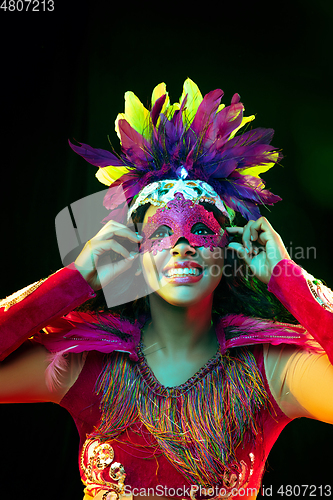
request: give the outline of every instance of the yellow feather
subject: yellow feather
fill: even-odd
[[[125,93],[125,113],[118,114],[115,124],[115,129],[119,138],[120,138],[119,129],[118,123],[120,119],[124,119],[139,133],[145,137],[149,137],[149,124],[150,116],[149,112],[143,105],[136,95],[133,92],[129,91]]]
[[[103,168],[99,168],[96,174],[95,175],[98,180],[103,184],[109,186],[115,181],[123,175],[127,173],[132,169],[128,167],[118,167],[108,166]]]
[[[162,95],[166,94],[166,99],[163,106],[162,111],[163,114],[165,110],[168,106],[169,106],[170,102],[169,96],[167,91],[166,90],[166,85],[163,81],[153,89],[151,100],[151,108],[155,104],[156,100],[160,98]]]
[[[153,89],[151,101],[151,106],[152,108],[157,99],[161,97],[162,95],[166,94],[166,98],[161,110],[161,113],[165,114],[168,109],[170,105],[170,101],[168,93],[166,90],[166,85],[163,81]],[[160,118],[158,118],[156,126],[158,129],[160,122]]]
[[[170,105],[169,106],[167,112],[167,116],[170,121],[175,111],[180,109],[180,105],[179,103],[175,103]]]
[[[132,92],[125,92],[125,114],[128,121],[133,128],[138,132],[143,135],[147,128],[150,116],[149,112],[143,105],[136,95]]]
[[[186,95],[188,95],[186,104],[185,109],[183,114],[184,118],[183,119],[186,126],[189,126],[192,122],[197,111],[199,106],[203,99],[202,95],[197,85],[189,78],[187,78],[184,83],[183,88],[183,92],[180,98],[180,104],[182,103]]]
[[[116,118],[115,123],[115,130],[117,134],[117,135],[121,142],[120,130],[119,132],[119,126],[118,124],[120,119],[126,119],[125,113],[119,113]]]
[[[243,127],[246,123],[253,121],[255,119],[255,115],[252,115],[248,117],[243,117],[241,124],[230,134],[229,140],[233,138],[239,129]]]
[[[274,166],[278,158],[279,154],[278,152],[274,152],[270,154],[270,159],[274,161],[267,163],[253,167],[241,169],[236,169],[236,171],[240,173],[242,175],[248,175],[259,178],[260,174],[265,172],[267,171]]]

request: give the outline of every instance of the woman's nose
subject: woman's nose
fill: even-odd
[[[189,244],[186,238],[180,238],[176,243],[173,248],[171,248],[170,252],[172,256],[194,256],[196,253],[196,249]]]

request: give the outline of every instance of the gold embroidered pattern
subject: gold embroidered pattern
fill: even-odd
[[[122,500],[122,496],[125,492],[125,481],[126,475],[124,466],[117,462],[113,462],[114,458],[114,448],[107,442],[102,443],[97,439],[87,439],[83,446],[80,458],[81,479],[86,486],[85,492],[94,498],[100,491],[105,491],[102,500]],[[209,500],[231,500],[237,496],[238,492],[242,495],[246,488],[253,473],[255,457],[253,453],[249,453],[249,465],[243,460],[240,461],[240,470],[239,474],[226,471],[223,476],[222,481],[218,486],[204,487],[198,487],[191,488],[190,496],[191,500],[196,500],[196,495],[199,494],[209,497]]]
[[[81,454],[80,460],[81,476],[82,480],[86,486],[86,490],[91,496],[95,496],[100,490],[108,490],[109,493],[114,492],[113,500],[119,500],[120,496],[124,493],[124,483],[126,476],[125,469],[123,465],[117,462],[113,462],[114,456],[114,450],[108,442],[102,443],[97,439],[88,439],[84,444]],[[105,470],[109,467],[108,474]]]
[[[40,285],[46,281],[46,279],[43,279],[32,284],[16,292],[4,299],[0,300],[0,308],[4,306],[4,312],[5,312],[13,305],[21,301],[36,290]]]

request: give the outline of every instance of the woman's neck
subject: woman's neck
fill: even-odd
[[[144,330],[144,341],[146,354],[162,349],[165,356],[169,356],[184,355],[184,353],[194,353],[197,349],[211,351],[216,351],[217,343],[216,335],[211,321],[212,315],[212,295],[196,304],[189,307],[181,307],[170,304],[155,293],[150,295],[151,322]]]

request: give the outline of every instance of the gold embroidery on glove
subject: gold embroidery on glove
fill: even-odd
[[[36,290],[40,285],[46,281],[46,279],[43,279],[32,284],[16,292],[4,299],[0,300],[0,308],[3,307],[5,312],[13,305],[21,301]]]
[[[325,309],[333,313],[333,292],[327,287],[319,280],[315,278],[310,274],[306,271],[302,269],[303,274],[307,282],[310,291],[315,300]]]

